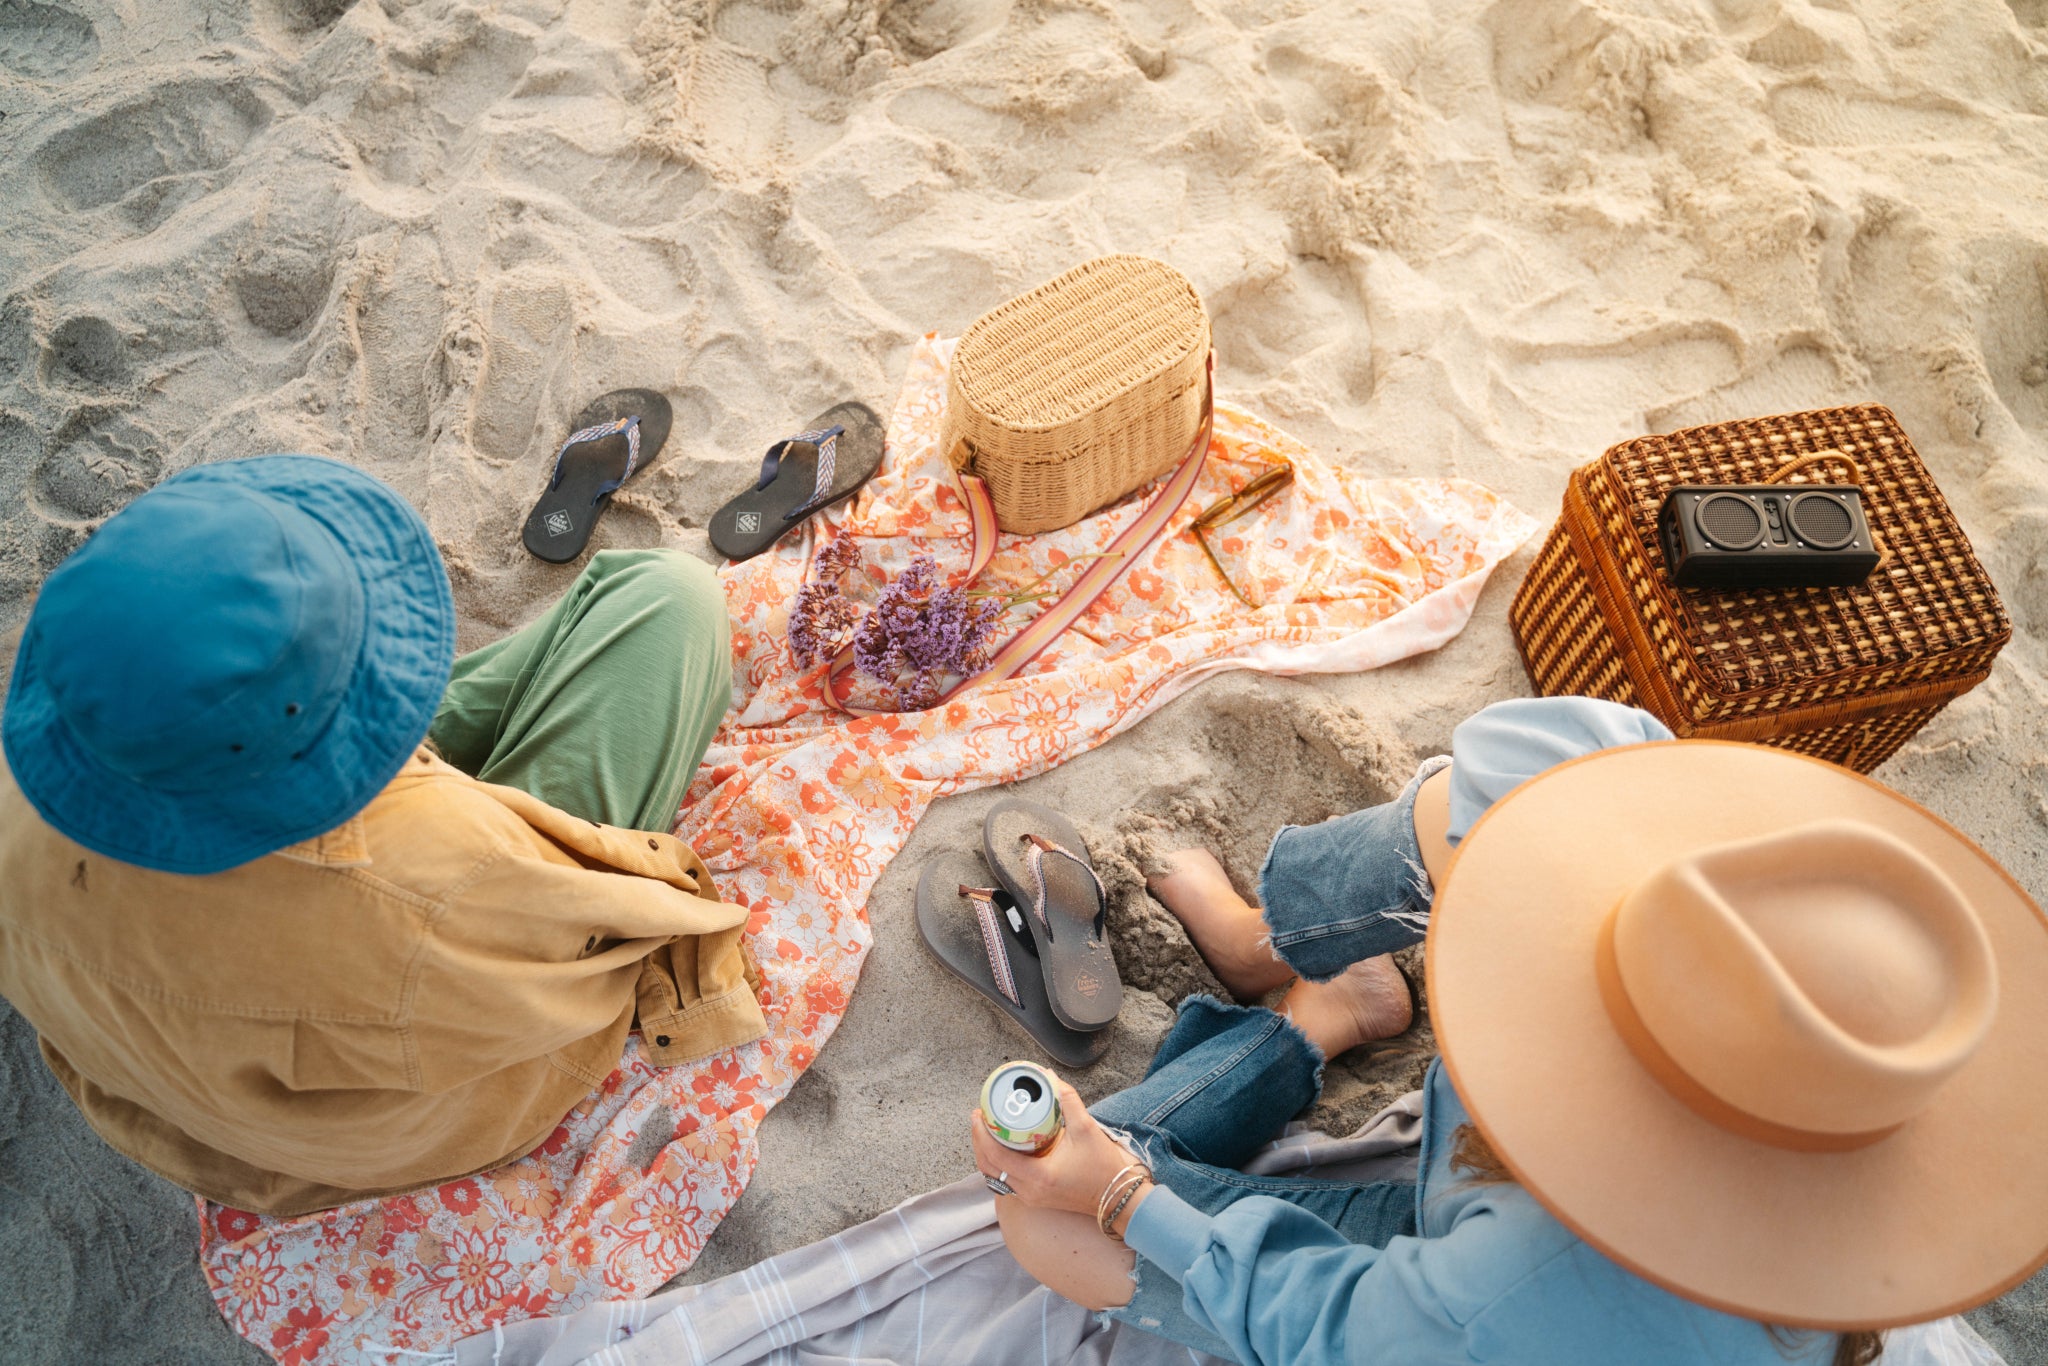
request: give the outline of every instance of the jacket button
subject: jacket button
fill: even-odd
[[[664,1035],[658,1035],[655,1040],[657,1047],[668,1047],[671,1041],[670,1036]]]
[[[650,849],[659,851],[659,844],[657,840],[653,838],[649,838],[648,842]]]

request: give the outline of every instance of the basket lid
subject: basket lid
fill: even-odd
[[[952,381],[975,408],[1016,429],[1052,429],[1082,417],[1194,352],[1208,349],[1209,324],[1200,297],[1185,276],[1163,262],[1121,253],[1091,260],[983,314],[963,335],[952,362]]]
[[[1573,481],[1598,531],[1589,547],[1637,612],[1656,667],[1665,669],[1687,711],[1700,721],[1723,718],[1766,700],[1772,708],[1857,697],[1983,671],[2011,634],[2002,602],[1945,499],[1892,413],[1880,404],[1867,404],[1697,427],[1620,443]],[[1669,581],[1656,522],[1666,491],[1678,484],[1762,484],[1797,456],[1831,451],[1846,454],[1859,468],[1866,517],[1886,557],[1863,583],[1848,586],[1720,591],[1674,587]],[[1795,477],[1839,484],[1849,477],[1837,469],[1817,469]]]

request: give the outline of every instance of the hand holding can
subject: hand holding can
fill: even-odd
[[[1096,1215],[1104,1197],[1118,1177],[1143,1168],[1143,1157],[1128,1149],[1092,1118],[1078,1093],[1043,1067],[1016,1062],[997,1069],[982,1087],[981,1107],[972,1112],[971,1139],[977,1168],[997,1195],[1014,1197],[1021,1205]],[[1128,1219],[1144,1199],[1145,1190],[1133,1189],[1121,1213]]]

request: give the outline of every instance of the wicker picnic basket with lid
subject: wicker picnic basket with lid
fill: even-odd
[[[1160,262],[1132,255],[1112,255],[1090,261],[982,315],[963,335],[950,365],[942,444],[955,466],[987,483],[1000,529],[1024,535],[1068,526],[1161,474],[1187,452],[1202,418],[1211,330],[1200,298],[1187,278]]]
[[[1559,523],[1545,542],[1510,608],[1510,622],[1538,693],[1589,695],[1642,706],[1681,736],[1753,741],[1811,754],[1865,773],[1889,757],[1948,703],[1984,679],[2012,630],[1998,595],[1912,444],[1886,407],[1870,404],[1698,427],[1621,443],[1570,477]],[[1676,484],[1761,484],[1775,477],[1858,483],[1881,563],[1862,584],[1842,587],[1716,591],[1671,586],[1656,524],[1665,491]]]

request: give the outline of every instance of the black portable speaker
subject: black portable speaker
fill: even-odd
[[[1659,529],[1673,582],[1680,586],[1704,588],[1760,588],[1849,585],[1863,581],[1879,562],[1856,486],[1767,483],[1763,485],[1685,485],[1670,489],[1660,510]]]

